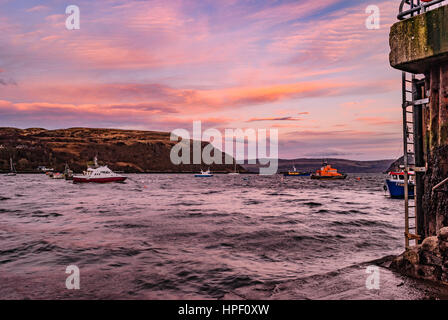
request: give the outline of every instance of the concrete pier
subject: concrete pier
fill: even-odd
[[[423,149],[421,153],[426,167],[426,172],[422,178],[417,181],[421,201],[419,211],[420,219],[418,234],[424,239],[423,244],[414,248],[397,259],[393,266],[401,272],[412,276],[442,282],[448,285],[448,250],[438,247],[446,245],[446,233],[448,229],[442,229],[448,226],[448,184],[435,191],[432,188],[448,177],[448,6],[444,6],[396,23],[391,27],[390,36],[390,63],[392,67],[406,72],[425,75],[425,83],[418,95],[429,99],[429,104],[422,106],[421,115],[414,125],[422,127],[423,143]]]

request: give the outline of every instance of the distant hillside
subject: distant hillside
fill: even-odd
[[[387,172],[395,171],[399,171],[401,170],[400,167],[402,165],[404,165],[404,156],[402,156],[391,164],[388,169]]]
[[[381,173],[386,171],[394,160],[363,161],[339,159],[326,159],[330,164],[341,172],[350,173]],[[322,159],[312,159],[303,158],[299,159],[288,160],[284,159],[279,159],[279,172],[288,172],[294,166],[300,171],[314,171],[320,168],[322,164]],[[244,168],[251,172],[257,172],[260,165],[243,165]]]
[[[53,167],[56,171],[62,171],[66,162],[74,172],[81,172],[86,169],[86,165],[97,153],[100,163],[108,164],[113,170],[131,173],[170,172],[197,172],[209,168],[215,172],[233,172],[233,165],[173,165],[170,160],[170,149],[176,142],[170,140],[170,134],[162,132],[109,129],[74,128],[55,130],[49,130],[38,128],[25,129],[7,128],[0,128],[0,171],[9,171],[9,158],[12,157],[18,172],[33,172],[39,166]],[[203,143],[201,147],[205,147],[208,143]],[[239,167],[240,172],[246,171]]]

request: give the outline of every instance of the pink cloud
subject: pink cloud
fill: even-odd
[[[371,125],[397,125],[397,126],[401,125],[402,122],[399,120],[394,120],[383,117],[361,117],[354,120],[358,121]]]
[[[46,10],[50,9],[46,6],[42,5],[39,5],[32,7],[26,10],[26,12],[30,13],[33,12],[37,12],[45,10]]]

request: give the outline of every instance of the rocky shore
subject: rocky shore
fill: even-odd
[[[419,246],[412,247],[396,258],[391,263],[390,268],[400,273],[414,278],[427,280],[443,284],[448,286],[448,227],[445,227],[439,230],[437,236],[427,237]]]

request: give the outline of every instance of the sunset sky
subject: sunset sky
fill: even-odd
[[[176,128],[191,129],[193,120],[201,120],[207,128],[278,128],[280,141],[279,153],[281,158],[312,157],[331,157],[355,159],[392,159],[402,154],[401,129],[400,72],[391,68],[388,61],[389,46],[388,39],[389,27],[395,21],[400,1],[329,0],[281,1],[238,0],[90,1],[0,1],[0,126],[25,128],[32,127],[54,128],[95,127],[170,131]],[[379,30],[367,30],[365,8],[371,3],[381,8],[381,26]],[[81,13],[81,30],[67,30],[65,8],[71,4],[79,6]]]

